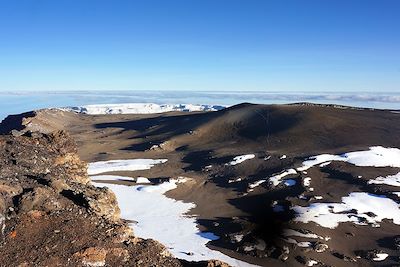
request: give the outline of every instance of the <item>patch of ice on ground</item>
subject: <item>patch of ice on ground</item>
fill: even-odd
[[[322,163],[318,166],[322,168],[323,167],[327,166],[332,162],[330,161]]]
[[[395,186],[399,187],[400,185],[400,172],[394,175],[390,175],[385,177],[378,177],[374,179],[368,181],[369,184],[384,184],[388,185]]]
[[[284,185],[286,186],[290,186],[288,187],[293,186],[296,184],[296,181],[292,179],[288,179],[284,181]]]
[[[114,160],[94,162],[89,164],[88,169],[88,174],[93,175],[107,172],[122,171],[129,171],[144,170],[149,169],[155,165],[167,162],[167,159],[131,159],[129,160]]]
[[[234,157],[232,161],[228,163],[230,164],[228,165],[232,165],[233,166],[241,163],[247,160],[255,158],[255,155],[253,154],[245,154],[247,155],[242,155]]]
[[[396,224],[400,224],[400,205],[385,196],[371,194],[363,192],[355,192],[347,196],[342,198],[342,203],[314,203],[308,206],[309,207],[296,206],[292,208],[297,214],[294,220],[305,223],[314,222],[326,228],[336,228],[340,222],[352,222],[358,224],[364,224],[368,223],[377,225],[376,224],[384,219],[391,219]]]
[[[324,239],[323,237],[313,233],[303,233],[293,229],[286,229],[283,233],[284,236],[294,236],[307,238],[318,239]]]
[[[282,181],[283,178],[288,175],[297,174],[297,171],[294,169],[289,169],[277,175],[275,175],[269,178],[269,182],[274,186],[275,186],[279,185]]]
[[[256,239],[256,243],[251,245],[244,246],[243,250],[247,252],[255,250],[258,249],[256,250],[261,250],[261,251],[265,250],[266,246],[266,244],[264,240],[260,239]]]
[[[307,177],[303,179],[303,184],[305,187],[309,187],[311,184],[311,178],[309,177]]]
[[[312,247],[312,243],[307,241],[299,242],[296,240],[292,238],[288,238],[286,239],[282,239],[288,243],[293,244],[295,244],[300,247],[305,248]]]
[[[144,177],[137,177],[135,178],[126,176],[110,175],[94,175],[90,177],[93,181],[129,181],[142,184],[150,184],[151,182],[148,178]]]
[[[239,177],[240,178],[232,179],[228,180],[228,184],[229,183],[239,182],[243,180],[243,178]]]
[[[61,110],[74,112],[78,113],[94,115],[99,114],[149,114],[176,111],[190,112],[197,111],[215,111],[224,109],[227,106],[215,105],[210,105],[188,104],[166,104],[144,103],[124,103],[120,104],[102,104],[60,108]]]
[[[310,266],[310,267],[314,265],[318,264],[318,261],[314,260],[309,260],[308,262],[307,260],[306,266]]]
[[[374,146],[369,149],[370,150],[362,151],[349,152],[341,155],[323,154],[311,157],[309,160],[304,161],[302,166],[297,168],[298,171],[303,171],[308,169],[316,165],[331,161],[342,161],[350,163],[359,166],[386,167],[400,167],[400,149],[396,148],[387,148],[380,146]]]
[[[265,180],[261,180],[257,181],[253,183],[249,184],[249,188],[253,189],[257,187],[263,183],[267,181]]]
[[[375,261],[382,261],[386,259],[389,255],[386,253],[377,253],[375,258],[372,259]]]
[[[131,177],[126,176],[108,175],[94,175],[96,176],[91,176],[91,179],[95,181],[132,181],[133,183],[134,179]]]
[[[233,236],[233,240],[237,242],[241,242],[243,240],[244,236],[243,234],[237,234]]]
[[[164,194],[164,193],[173,189],[177,188],[177,184],[182,183],[183,183],[187,180],[184,178],[180,179],[171,179],[170,181],[161,183],[156,186],[150,186],[146,185],[138,186],[136,189],[139,191],[151,193],[155,193]]]
[[[145,177],[137,177],[136,179],[136,183],[148,184],[152,182],[147,178]]]

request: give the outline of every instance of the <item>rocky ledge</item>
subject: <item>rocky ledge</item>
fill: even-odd
[[[20,135],[0,135],[0,266],[7,266],[228,266],[218,261],[194,263],[185,262],[172,257],[164,246],[153,240],[146,240],[135,237],[125,221],[120,218],[120,213],[115,196],[109,189],[93,187],[87,174],[87,165],[78,158],[75,144],[67,134],[61,131],[47,134],[27,132]]]

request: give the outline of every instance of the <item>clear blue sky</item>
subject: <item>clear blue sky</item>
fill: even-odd
[[[249,90],[272,91],[373,91],[400,92],[400,1],[396,0],[259,0],[158,0],[107,0],[0,0],[0,91],[35,90],[123,90],[127,89],[156,90]]]

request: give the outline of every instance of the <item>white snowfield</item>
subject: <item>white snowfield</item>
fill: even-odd
[[[400,205],[383,195],[375,195],[363,192],[354,192],[347,196],[342,198],[342,203],[314,203],[306,207],[296,206],[292,208],[297,213],[295,220],[305,223],[314,222],[326,228],[336,228],[340,222],[350,222],[361,225],[372,224],[376,224],[384,219],[393,220],[393,224],[400,224]],[[371,212],[375,215],[370,214]]]
[[[297,171],[294,169],[289,169],[277,175],[275,175],[269,178],[269,182],[274,186],[278,186],[282,181],[283,178],[289,175],[297,174]]]
[[[166,104],[144,103],[123,103],[119,104],[101,104],[80,106],[74,107],[70,107],[60,108],[61,110],[74,112],[79,113],[92,115],[111,114],[148,114],[169,112],[176,111],[188,112],[201,111],[217,111],[226,108],[226,106],[218,105],[211,105],[189,104]]]
[[[166,197],[164,193],[177,187],[179,183],[184,183],[187,179],[180,177],[157,185],[143,185],[129,186],[113,184],[93,183],[97,186],[102,187],[106,185],[109,188],[115,193],[121,212],[122,218],[139,222],[131,225],[136,236],[143,238],[151,238],[158,241],[166,246],[173,255],[178,258],[190,261],[196,261],[216,259],[226,262],[232,266],[245,267],[257,266],[230,257],[220,252],[209,249],[206,245],[209,241],[218,239],[219,237],[209,232],[201,232],[197,227],[196,217],[185,215],[190,210],[195,207],[195,203],[186,203]],[[145,166],[150,169],[154,164],[161,163],[167,161],[162,159],[150,161],[146,159],[137,159],[135,160],[122,160],[118,161],[118,169],[122,166]],[[107,164],[95,162],[89,164],[89,168],[96,173],[113,171],[117,168],[115,164]],[[98,176],[92,176],[93,181]],[[131,162],[141,163],[136,165]],[[121,179],[117,175],[115,179]],[[139,178],[136,182],[142,182]],[[107,178],[109,179],[111,175],[107,175]]]
[[[296,206],[292,208],[296,214],[294,221],[305,223],[314,222],[322,227],[334,229],[341,223],[348,222],[360,225],[369,225],[373,227],[380,227],[379,223],[384,219],[391,220],[395,224],[400,224],[400,205],[385,195],[377,195],[364,192],[354,192],[342,198],[340,203],[313,203],[305,207],[301,206]],[[380,146],[375,146],[365,151],[361,151],[351,152],[340,155],[323,154],[312,157],[302,163],[301,167],[296,170],[307,174],[305,171],[314,166],[325,167],[332,161],[343,161],[358,166],[383,167],[400,167],[400,150],[396,148],[387,148]],[[384,184],[394,186],[400,186],[400,173],[383,177],[378,177],[367,182],[370,184]],[[290,231],[283,234],[286,236],[300,236],[306,238],[317,238],[312,234],[297,233],[294,231]],[[377,261],[384,261],[389,254],[384,253],[380,253],[372,260]],[[305,177],[302,184],[311,191],[311,177]],[[299,246],[305,246],[308,242],[298,242],[292,238],[286,238],[286,242],[297,244]],[[396,195],[400,196],[400,192],[390,192]],[[314,196],[315,199],[322,199],[322,196]],[[274,179],[275,183],[279,183],[280,179]],[[363,178],[359,175],[358,178]]]
[[[372,259],[375,261],[382,261],[386,259],[389,255],[390,254],[384,253],[377,253],[375,258]]]
[[[258,181],[257,181],[253,183],[250,183],[249,186],[250,189],[253,189],[257,187],[263,183],[267,181],[263,179]]]
[[[90,180],[97,181],[125,181],[134,182],[138,184],[151,184],[151,182],[148,178],[144,177],[137,177],[135,178],[126,176],[110,175],[93,175],[89,177],[92,179]]]
[[[167,162],[167,159],[132,159],[130,160],[114,160],[94,162],[89,164],[88,169],[88,175],[92,175],[109,172],[122,171],[129,171],[144,170],[149,169],[155,165]]]
[[[292,238],[284,238],[283,240],[287,242],[288,243],[297,245],[299,247],[303,248],[307,248],[312,247],[312,243],[308,241],[305,241],[299,242],[296,240]]]
[[[323,237],[311,232],[307,233],[303,233],[296,230],[290,229],[286,229],[283,233],[284,236],[293,236],[306,238],[319,239],[327,239],[323,238]]]
[[[395,186],[399,187],[400,185],[400,172],[394,175],[390,175],[385,177],[378,177],[374,179],[368,181],[369,184],[384,184],[388,185]]]
[[[312,157],[308,160],[304,161],[302,166],[296,169],[299,171],[304,171],[316,165],[331,161],[342,161],[350,163],[357,166],[389,167],[400,167],[400,149],[396,148],[387,148],[380,146],[369,147],[371,148],[365,151],[361,151],[351,152],[340,155],[324,154]]]
[[[305,177],[303,180],[303,184],[305,187],[309,187],[311,184],[311,177]]]
[[[145,177],[137,177],[136,179],[136,183],[149,184],[152,182],[147,178]]]
[[[110,175],[92,175],[94,176],[90,176],[91,180],[96,181],[134,181],[134,179],[130,177],[126,176]]]
[[[255,158],[255,155],[253,154],[244,154],[246,155],[242,155],[234,157],[232,161],[228,163],[230,164],[228,165],[232,165],[233,166],[241,163],[247,160]]]

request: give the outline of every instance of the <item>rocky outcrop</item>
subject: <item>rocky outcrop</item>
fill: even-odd
[[[46,212],[64,210],[70,202],[82,207],[99,216],[114,221],[119,220],[119,209],[114,194],[106,188],[98,188],[91,185],[87,172],[87,165],[80,160],[76,153],[76,146],[64,131],[49,134],[29,133],[19,137],[9,136],[3,136],[1,150],[0,175],[4,193],[2,201],[9,204],[14,203],[16,210],[23,212],[35,209],[40,209]]]

